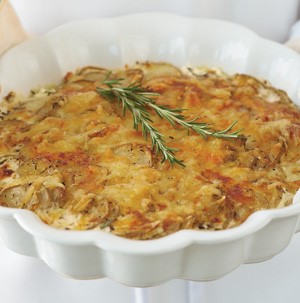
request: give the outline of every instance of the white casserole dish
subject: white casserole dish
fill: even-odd
[[[106,19],[77,21],[57,28],[40,38],[36,38],[18,45],[3,55],[0,61],[1,98],[12,90],[26,93],[33,87],[40,85],[59,82],[66,72],[87,65],[97,65],[111,68],[133,63],[137,60],[168,61],[178,66],[191,65],[195,66],[203,65],[219,67],[230,73],[241,72],[267,79],[275,86],[285,90],[296,104],[300,105],[299,93],[300,81],[300,57],[293,51],[281,45],[260,38],[252,32],[242,27],[223,21],[194,19],[167,14],[149,13]],[[100,231],[67,231],[57,230],[45,224],[32,212],[25,210],[0,207],[0,234],[7,247],[18,253],[37,257],[43,260],[54,270],[70,277],[80,279],[89,279],[107,277],[128,285],[141,287],[155,285],[174,278],[181,278],[201,281],[205,281],[219,278],[233,270],[241,264],[266,260],[277,254],[287,246],[295,231],[300,230],[300,191],[298,191],[291,206],[281,209],[255,212],[242,226],[222,231],[200,231],[184,230],[160,239],[143,241],[128,240]]]

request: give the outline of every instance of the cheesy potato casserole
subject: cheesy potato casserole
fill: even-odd
[[[271,87],[268,83],[243,74],[228,75],[216,69],[179,69],[169,64],[146,62],[111,71],[110,78],[122,78],[125,86],[137,83],[145,90],[156,94],[155,99],[156,104],[172,108],[184,108],[184,117],[206,123],[216,130],[225,129],[235,121],[233,131],[242,129],[242,136],[229,140],[210,136],[205,138],[194,132],[170,123],[153,112],[152,123],[164,137],[166,144],[176,150],[176,157],[184,162],[185,167],[161,160],[161,154],[154,151],[150,139],[146,140],[141,131],[133,128],[132,114],[128,111],[124,114],[119,104],[101,96],[96,90],[109,73],[108,69],[88,66],[66,75],[61,84],[55,87],[33,90],[27,98],[12,92],[1,102],[0,125],[0,206],[28,209],[34,212],[46,223],[56,228],[76,230],[99,229],[124,237],[136,239],[151,239],[161,237],[182,229],[220,230],[237,226],[246,220],[253,212],[264,209],[279,208],[291,204],[294,194],[300,187],[300,112],[283,91]]]

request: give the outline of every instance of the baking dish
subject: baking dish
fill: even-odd
[[[229,73],[239,72],[246,73],[269,80],[271,84],[286,91],[295,103],[299,105],[300,69],[300,59],[296,53],[278,44],[260,38],[252,32],[240,26],[223,21],[187,18],[169,14],[148,13],[106,19],[78,21],[61,26],[51,31],[43,37],[32,39],[17,46],[4,54],[0,61],[0,69],[1,97],[5,96],[11,90],[26,93],[33,87],[51,83],[58,83],[66,72],[87,65],[97,65],[112,68],[134,63],[136,60],[167,61],[178,66],[190,65],[197,66],[202,65],[219,67]],[[154,285],[175,278],[205,281],[219,278],[233,270],[241,264],[266,260],[277,254],[287,246],[295,231],[299,230],[300,194],[298,190],[291,206],[281,209],[259,211],[250,216],[248,220],[239,227],[221,231],[201,231],[183,230],[163,238],[145,241],[128,240],[100,231],[67,231],[57,230],[41,222],[36,215],[26,210],[0,207],[0,230],[3,241],[13,251],[42,259],[54,270],[69,277],[79,279],[89,279],[107,277],[128,285],[142,287]]]

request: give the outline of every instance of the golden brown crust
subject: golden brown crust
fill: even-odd
[[[187,118],[199,117],[199,121],[210,123],[217,129],[224,129],[237,119],[236,128],[242,128],[247,140],[228,140],[213,138],[204,139],[195,133],[188,134],[178,126],[174,127],[157,117],[153,121],[156,127],[164,134],[168,145],[179,150],[176,156],[184,161],[186,168],[161,162],[160,156],[153,152],[150,141],[145,141],[140,131],[135,131],[130,113],[123,117],[122,112],[116,103],[109,102],[95,92],[95,88],[104,78],[108,70],[90,66],[66,75],[61,85],[57,88],[39,90],[27,98],[21,98],[12,93],[2,102],[0,120],[0,205],[30,209],[37,213],[43,221],[58,228],[82,230],[87,229],[104,229],[121,236],[138,239],[148,239],[160,237],[182,229],[223,229],[237,226],[246,220],[250,214],[261,209],[283,207],[291,203],[293,196],[300,185],[300,111],[291,102],[285,93],[250,76],[237,74],[229,77],[217,70],[195,70],[193,75],[188,74],[169,64],[148,62],[113,71],[113,76],[125,78],[127,85],[138,80],[145,89],[161,94],[156,100],[158,104],[186,109],[185,114]]]

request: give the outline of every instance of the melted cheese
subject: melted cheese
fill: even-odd
[[[94,91],[109,70],[93,67],[86,67],[74,73],[68,73],[59,87],[36,91],[26,98],[10,93],[1,104],[0,125],[0,205],[30,209],[38,214],[43,221],[57,228],[81,230],[90,229],[101,229],[125,237],[139,239],[148,239],[160,237],[182,229],[225,229],[240,225],[256,210],[283,207],[292,203],[293,196],[300,186],[300,113],[284,93],[250,76],[237,74],[229,76],[217,69],[179,69],[169,64],[161,63],[147,63],[112,71],[112,77],[124,78],[124,86],[138,81],[145,90],[159,93],[156,103],[174,108],[184,108],[187,119],[198,117],[199,121],[211,124],[216,129],[226,129],[232,122],[237,121],[234,130],[243,129],[244,139],[227,140],[210,137],[205,139],[191,131],[189,135],[178,125],[174,126],[154,115],[153,124],[163,134],[167,145],[178,150],[176,157],[183,160],[186,168],[176,165],[172,168],[168,162],[161,163],[161,155],[153,152],[151,142],[145,140],[141,132],[133,129],[133,122],[130,112],[124,117],[117,103],[108,101]]]

